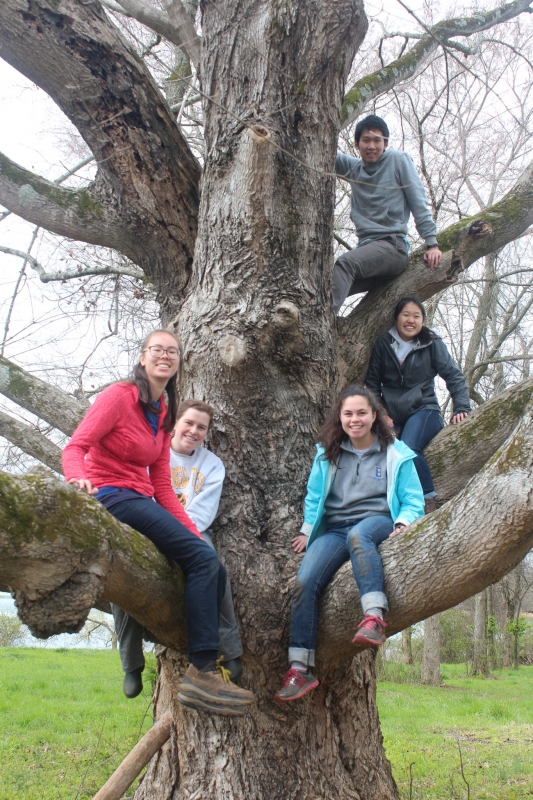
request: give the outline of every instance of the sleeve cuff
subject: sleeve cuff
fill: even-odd
[[[312,525],[304,522],[300,530],[300,534],[303,534],[309,536],[312,530]]]

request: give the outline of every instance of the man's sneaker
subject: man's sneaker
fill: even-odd
[[[386,637],[384,631],[386,624],[381,618],[369,615],[365,615],[364,619],[358,626],[358,631],[353,640],[353,644],[365,647],[370,646],[378,647],[386,641]]]
[[[191,663],[178,689],[177,698],[182,704],[192,708],[207,710],[217,714],[228,716],[241,716],[249,711],[248,706],[254,702],[254,696],[252,692],[241,688],[232,683],[229,677],[229,671],[219,664],[212,662],[199,670]]]
[[[274,698],[276,702],[289,702],[299,699],[319,685],[318,679],[309,671],[303,672],[292,667],[286,674],[283,679],[281,688],[277,693]]]

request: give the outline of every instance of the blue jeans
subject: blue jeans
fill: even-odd
[[[390,515],[369,516],[362,520],[348,520],[344,523],[333,525],[314,541],[306,552],[296,578],[291,611],[291,632],[289,650],[289,661],[298,661],[309,666],[314,666],[317,634],[319,600],[330,580],[345,562],[351,559],[354,577],[361,596],[363,612],[371,608],[389,609],[385,595],[382,563],[377,547],[388,538],[393,529],[393,521]]]
[[[414,463],[420,480],[425,498],[436,498],[431,472],[423,453],[424,450],[430,442],[440,431],[445,426],[440,411],[432,409],[421,409],[413,414],[402,428],[394,426],[399,434],[399,439],[417,454]]]
[[[115,517],[147,537],[165,556],[179,564],[185,574],[186,582],[186,617],[189,659],[193,660],[193,654],[219,650],[219,620],[220,608],[226,585],[226,572],[214,549],[190,531],[162,506],[150,499],[137,498],[125,500],[112,506],[108,510]]]

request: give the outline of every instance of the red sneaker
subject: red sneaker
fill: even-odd
[[[282,686],[273,699],[277,702],[287,702],[297,700],[318,686],[319,682],[310,671],[303,672],[292,667],[284,677],[282,682]]]
[[[364,619],[358,626],[358,631],[353,640],[353,644],[359,645],[364,647],[371,646],[378,647],[386,641],[386,637],[384,631],[386,624],[381,618],[369,615],[365,615]]]

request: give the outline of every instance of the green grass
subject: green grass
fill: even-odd
[[[117,651],[0,648],[0,800],[89,800],[101,786],[151,724],[150,691],[128,702],[121,692],[122,675]],[[472,800],[526,800],[533,795],[533,666],[496,672],[497,680],[466,678],[463,666],[443,666],[446,687],[438,688],[383,682],[378,683],[378,704],[386,748],[403,800],[467,800],[467,787],[460,774],[459,745]],[[412,762],[412,789],[410,793],[409,766]]]
[[[378,704],[385,746],[403,800],[447,800],[468,798],[468,788],[460,773],[460,747],[466,780],[470,784],[470,800],[525,800],[533,794],[533,667],[521,667],[519,671],[501,670],[494,672],[496,680],[466,677],[463,666],[447,665],[442,668],[445,686],[438,688],[382,682],[378,683]],[[410,789],[409,766],[412,762],[412,793]]]
[[[84,800],[92,798],[151,723],[150,691],[145,690],[138,698],[129,701],[121,694],[122,674],[118,652],[91,650],[0,648],[0,800]]]

